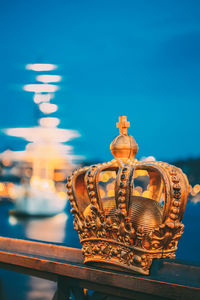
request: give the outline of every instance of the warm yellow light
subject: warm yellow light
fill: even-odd
[[[54,180],[57,181],[64,181],[66,179],[66,175],[64,173],[60,172],[55,172],[54,175]]]
[[[114,197],[115,195],[115,194],[114,190],[109,190],[107,194],[108,197]]]
[[[115,178],[116,177],[116,173],[112,171],[104,171],[104,172],[100,174],[100,181],[105,182],[106,182],[111,178]]]
[[[140,177],[140,176],[144,177],[142,176],[147,176],[148,174],[149,173],[145,170],[135,170],[134,178]]]
[[[5,190],[5,186],[4,183],[0,183],[0,192],[3,192]]]
[[[64,192],[59,192],[58,194],[61,199],[64,200],[67,198],[66,193]]]
[[[134,188],[133,195],[134,196],[140,196],[140,192],[135,189]]]
[[[60,88],[56,85],[50,84],[26,84],[28,85],[24,85],[23,88],[25,91],[39,93],[45,92],[47,93],[51,93],[55,92]]]
[[[34,101],[37,105],[38,104],[42,102],[49,102],[54,96],[54,94],[49,94],[51,93],[44,94],[36,93],[34,96]]]
[[[55,127],[59,125],[60,121],[58,118],[46,117],[48,118],[41,118],[39,121],[39,122],[42,127],[46,127],[50,128],[51,127]]]
[[[110,178],[108,174],[106,172],[102,174],[100,178],[101,181],[103,182],[107,182],[109,179]]]
[[[38,176],[32,176],[31,180],[30,181],[31,186],[41,190],[55,191],[55,185],[53,180],[49,179],[43,179]]]
[[[105,191],[102,189],[100,189],[100,194],[101,198],[104,198],[105,196]]]
[[[53,64],[27,64],[26,67],[27,70],[40,71],[49,71],[57,69],[58,66]]]
[[[57,82],[61,81],[62,77],[58,75],[38,75],[36,78],[37,81],[44,82],[44,83]]]
[[[39,105],[39,109],[45,114],[49,114],[57,111],[58,107],[57,105],[48,103],[43,103]]]
[[[151,192],[147,190],[143,192],[142,195],[142,196],[146,198],[150,198],[151,196]]]

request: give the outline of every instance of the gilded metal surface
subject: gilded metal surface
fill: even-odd
[[[124,269],[144,274],[148,274],[153,258],[174,258],[178,241],[182,234],[184,226],[181,222],[184,212],[187,200],[189,189],[187,178],[179,168],[166,163],[154,161],[150,162],[136,161],[135,156],[138,150],[138,146],[133,137],[127,135],[127,129],[130,125],[125,116],[119,118],[117,126],[120,130],[120,135],[115,138],[111,144],[111,151],[116,158],[106,163],[99,164],[77,170],[73,172],[72,176],[68,178],[67,186],[68,196],[72,207],[71,211],[74,217],[74,227],[78,232],[82,246],[85,263],[90,263],[114,269]],[[116,171],[114,197],[110,197],[102,198],[100,192],[100,177],[103,172],[110,172]],[[142,175],[148,176],[149,180],[148,191],[145,191],[150,197],[135,195],[136,191],[134,184],[137,177]],[[163,208],[159,203],[163,196],[164,203]]]

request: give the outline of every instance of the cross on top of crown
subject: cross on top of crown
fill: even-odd
[[[127,135],[127,128],[130,127],[130,123],[131,122],[127,121],[127,117],[125,116],[119,116],[119,122],[115,125],[117,125],[117,128],[119,128],[120,134]]]

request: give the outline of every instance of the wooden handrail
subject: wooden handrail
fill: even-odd
[[[150,276],[139,275],[89,266],[83,264],[83,259],[81,250],[67,247],[39,242],[27,241],[0,237],[0,267],[55,281],[65,281],[72,286],[87,288],[113,295],[118,296],[124,299],[128,298],[147,299],[170,299],[200,299],[200,266],[193,266],[176,261],[164,260],[155,260],[153,264]]]
[[[10,251],[20,253],[25,253],[30,255],[32,254],[36,255],[40,255],[48,257],[63,259],[68,260],[72,262],[81,263],[83,262],[83,257],[80,249],[68,247],[60,245],[48,243],[40,242],[10,238],[0,237],[0,251]]]

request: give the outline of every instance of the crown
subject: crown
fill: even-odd
[[[90,264],[107,268],[137,272],[148,275],[150,267],[154,258],[174,258],[178,242],[183,232],[184,226],[181,222],[185,209],[189,190],[189,184],[186,176],[179,168],[160,161],[140,161],[134,158],[138,150],[138,146],[134,138],[127,134],[127,129],[130,125],[125,116],[120,116],[117,125],[121,133],[113,140],[110,146],[114,159],[108,162],[85,167],[74,171],[67,181],[67,187],[68,197],[72,207],[71,212],[74,217],[74,227],[79,235],[84,257],[84,262]]]

